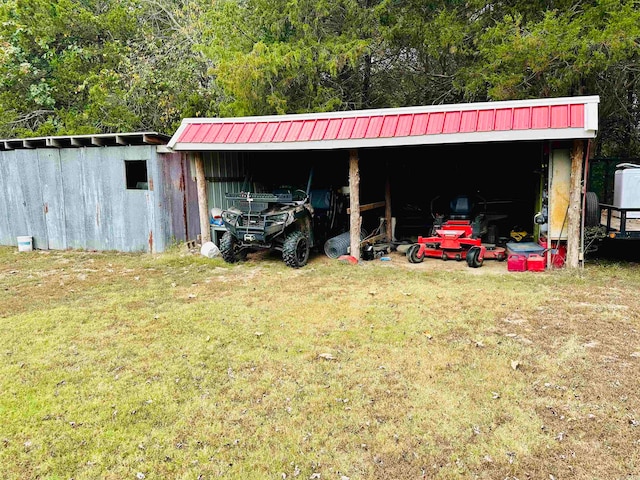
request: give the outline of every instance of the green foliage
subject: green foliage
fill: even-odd
[[[589,82],[609,68],[613,68],[621,60],[629,58],[637,48],[640,37],[640,12],[625,5],[618,4],[619,11],[612,10],[611,1],[606,5],[587,6],[584,10],[560,12],[556,10],[545,12],[540,20],[524,23],[522,15],[508,15],[499,23],[485,31],[478,39],[478,54],[484,60],[470,68],[476,80],[470,79],[467,85],[468,90],[487,88],[489,98],[508,99],[538,96],[542,97],[585,93]]]
[[[548,0],[491,4],[481,1],[442,0],[428,3],[417,0],[164,0],[5,0],[0,6],[0,137],[140,130],[174,132],[182,117],[256,115],[573,95],[601,95],[599,154],[630,156],[640,153],[639,55],[640,48],[640,11],[635,0],[598,0],[587,3]]]
[[[0,136],[22,136],[123,131],[154,129],[173,132],[184,112],[200,113],[198,106],[208,99],[206,94],[195,102],[193,95],[201,87],[189,79],[197,78],[195,61],[189,59],[190,51],[171,50],[177,42],[170,35],[167,43],[160,36],[156,19],[145,16],[150,5],[146,1],[124,0],[90,1],[68,0],[16,0],[0,6],[0,41],[2,46],[0,74]]]
[[[338,2],[284,1],[251,0],[245,3],[229,0],[216,3],[207,18],[207,27],[203,36],[202,52],[215,64],[211,71],[225,94],[220,107],[223,115],[238,115],[331,110],[366,106],[367,79],[364,74],[371,50],[378,40],[379,8],[363,7],[355,0]]]
[[[591,4],[580,5],[563,10],[557,9],[547,10],[528,20],[522,13],[507,14],[475,39],[478,54],[475,62],[463,71],[463,84],[468,97],[484,96],[495,100],[541,97],[597,94],[601,96],[600,112],[602,139],[599,148],[611,155],[621,154],[631,155],[639,149],[640,109],[638,105],[639,79],[638,75],[640,38],[640,12],[635,1],[602,0]]]

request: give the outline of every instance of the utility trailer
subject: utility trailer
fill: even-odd
[[[608,204],[600,204],[601,216],[601,224],[605,229],[605,233],[608,238],[615,239],[640,239],[640,218],[632,218],[637,216],[636,214],[640,214],[640,207],[636,208],[623,208]]]
[[[613,204],[600,204],[600,222],[605,228],[606,237],[614,239],[640,239],[640,165],[626,162],[617,164],[614,181]]]

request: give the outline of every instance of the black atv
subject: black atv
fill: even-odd
[[[330,188],[311,190],[313,168],[309,176],[306,190],[296,189],[291,187],[279,188],[270,193],[258,193],[246,191],[238,193],[227,193],[226,198],[235,203],[232,207],[222,212],[222,219],[227,231],[220,240],[220,251],[224,260],[229,263],[234,263],[244,259],[247,253],[262,249],[281,250],[284,262],[293,269],[305,266],[312,248],[322,245],[331,235],[344,228],[345,200]]]

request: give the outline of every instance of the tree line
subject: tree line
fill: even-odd
[[[640,152],[640,8],[637,0],[600,0],[579,2],[503,0],[497,2],[450,0],[427,2],[419,0],[4,0],[0,7],[0,138],[150,130],[172,134],[184,117],[261,115],[580,95],[600,95],[600,129],[596,147],[598,156],[638,156]]]

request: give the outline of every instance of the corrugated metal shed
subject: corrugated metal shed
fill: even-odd
[[[294,150],[353,148],[471,142],[594,138],[598,127],[597,108],[599,96],[511,101],[413,107],[406,108],[259,117],[184,119],[180,127],[167,145],[174,150]]]
[[[197,222],[197,197],[195,183],[191,176],[185,156],[179,153],[157,153],[157,145],[165,143],[169,137],[155,133],[124,134],[58,137],[31,139],[0,140],[0,244],[16,245],[18,236],[33,236],[35,249],[79,249],[158,252],[165,250],[174,241],[194,238],[199,230]],[[139,188],[129,188],[127,176],[127,162],[132,162],[144,167],[146,179]]]

